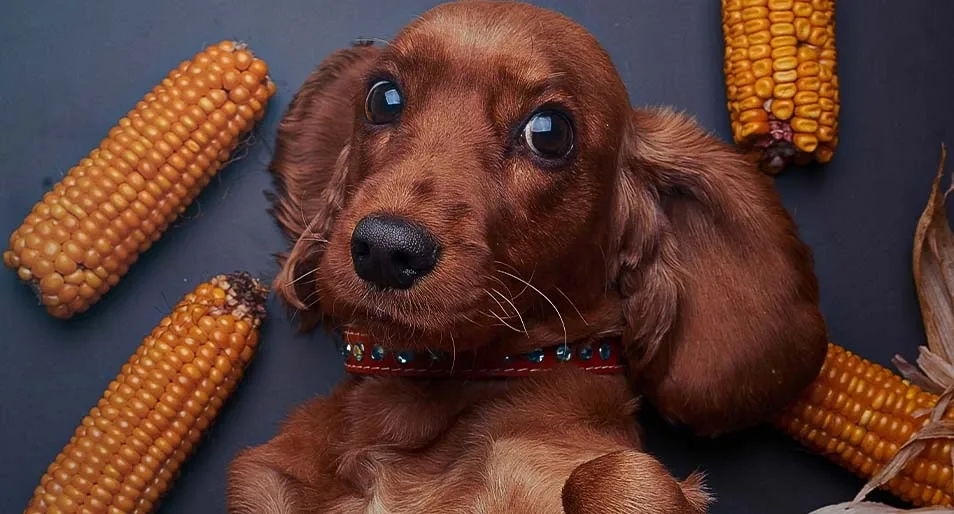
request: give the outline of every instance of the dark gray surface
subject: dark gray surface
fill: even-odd
[[[262,191],[271,186],[265,170],[279,115],[306,74],[327,54],[358,36],[386,38],[435,1],[233,1],[97,2],[6,0],[0,7],[0,232],[5,240],[47,188],[98,143],[112,125],[170,69],[208,43],[227,38],[245,39],[270,65],[279,90],[257,132],[262,136],[244,159],[231,166],[200,195],[197,205],[134,266],[128,275],[90,313],[66,323],[49,318],[10,271],[0,272],[0,513],[22,512],[38,479],[139,341],[180,297],[212,274],[241,268],[268,278],[276,271],[269,254],[282,246],[281,236],[266,214]],[[814,248],[826,315],[833,340],[884,365],[898,351],[911,359],[924,339],[911,276],[911,240],[936,167],[941,139],[954,145],[954,3],[939,0],[891,1],[856,0],[839,4],[837,36],[842,86],[841,147],[828,169],[795,170],[777,180],[807,242]],[[561,9],[593,31],[612,54],[636,104],[671,104],[696,115],[705,126],[727,139],[718,0],[579,1],[540,2]],[[259,355],[240,388],[167,497],[162,513],[223,512],[224,467],[238,449],[271,438],[281,418],[303,400],[324,392],[343,375],[333,349],[321,334],[297,335],[274,301]],[[799,513],[853,497],[861,482],[770,430],[759,430],[713,444],[682,437],[647,414],[645,427],[649,448],[677,473],[703,468],[718,499],[712,513]]]

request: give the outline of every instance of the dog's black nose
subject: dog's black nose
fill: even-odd
[[[353,232],[351,242],[351,254],[355,270],[359,277],[383,289],[406,289],[411,287],[417,279],[426,275],[433,270],[438,260],[439,246],[431,234],[424,228],[399,217],[384,215],[369,215],[360,221]]]

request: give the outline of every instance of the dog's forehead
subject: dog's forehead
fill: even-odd
[[[424,105],[436,101],[458,107],[474,108],[484,104],[490,118],[506,124],[524,116],[528,110],[545,103],[561,104],[567,109],[587,112],[586,121],[594,125],[588,132],[601,133],[629,107],[626,90],[609,56],[594,37],[581,25],[557,12],[526,4],[465,0],[442,5],[426,13],[404,28],[384,50],[372,75],[390,74],[396,77],[413,103]]]
[[[560,34],[581,33],[582,29],[570,20],[547,10],[520,4],[476,2],[462,2],[444,5],[429,12],[407,27],[392,43],[393,54],[399,61],[429,61],[441,68],[455,67],[498,71],[502,71],[526,85],[543,82],[559,72],[561,57],[565,52],[586,51],[590,48],[572,48],[580,46],[577,38],[563,38]]]

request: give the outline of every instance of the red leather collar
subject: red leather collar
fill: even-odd
[[[571,366],[599,374],[617,374],[625,371],[621,344],[618,338],[583,341],[540,348],[519,355],[492,355],[488,353],[463,352],[452,355],[448,352],[416,351],[393,351],[373,342],[365,333],[346,328],[343,332],[343,340],[339,349],[345,359],[346,372],[356,375],[398,376],[413,377],[450,377],[473,378],[514,377],[525,376],[566,366]]]

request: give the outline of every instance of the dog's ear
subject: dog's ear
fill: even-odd
[[[280,269],[272,284],[276,293],[293,307],[301,311],[301,329],[307,330],[315,326],[319,319],[313,273],[318,264],[339,211],[346,202],[350,183],[349,162],[356,95],[362,88],[362,75],[379,51],[375,46],[361,45],[337,51],[325,59],[307,78],[290,103],[278,127],[275,152],[270,168],[275,178],[275,193],[269,195],[272,204],[269,210],[292,243],[290,251],[277,256]]]
[[[811,252],[798,237],[797,230],[768,177],[733,148],[701,130],[691,118],[666,110],[636,110],[631,116],[624,141],[614,209],[617,246],[610,266],[622,299],[627,347],[637,384],[664,417],[699,434],[715,435],[765,421],[799,394],[818,373],[827,349],[826,329],[818,304],[818,289]]]

